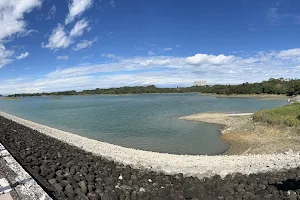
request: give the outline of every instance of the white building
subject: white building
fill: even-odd
[[[205,81],[199,80],[201,81],[194,81],[194,86],[206,86],[206,84],[207,86],[206,81]]]

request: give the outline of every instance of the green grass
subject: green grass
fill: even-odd
[[[300,127],[300,103],[295,103],[287,105],[268,110],[263,110],[256,112],[253,116],[253,120],[256,122],[260,122],[270,124],[270,125],[294,127]]]

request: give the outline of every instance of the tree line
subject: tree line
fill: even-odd
[[[245,83],[237,85],[221,85],[221,84],[201,86],[184,87],[170,88],[159,88],[154,85],[144,86],[125,87],[115,88],[111,88],[105,89],[97,88],[93,90],[85,90],[78,92],[74,90],[60,92],[42,93],[26,93],[9,95],[9,97],[20,97],[41,96],[78,95],[85,95],[108,94],[114,95],[125,94],[135,94],[168,93],[189,93],[193,92],[202,93],[210,93],[226,95],[237,94],[280,94],[289,96],[298,95],[300,94],[300,79],[287,79],[281,78],[277,79],[271,78],[269,80],[257,83]]]

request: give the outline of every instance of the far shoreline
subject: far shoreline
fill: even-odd
[[[293,97],[280,94],[281,95],[271,94],[232,94],[228,95],[212,93],[199,93],[203,96],[209,96],[221,98],[253,98],[259,100],[284,100],[293,99]]]
[[[81,96],[126,96],[147,95],[180,95],[195,94],[199,94],[199,95],[204,97],[208,96],[220,98],[251,98],[259,100],[293,100],[294,97],[284,95],[280,94],[281,95],[273,94],[232,94],[228,95],[212,93],[189,92],[182,92],[184,93],[177,92],[179,93],[136,93],[116,94],[85,94],[65,95],[49,95],[33,96],[29,96],[11,97],[3,96],[2,100],[14,100],[22,98],[39,97],[60,97]]]

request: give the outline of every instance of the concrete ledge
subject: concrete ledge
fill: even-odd
[[[20,199],[41,200],[50,200],[52,199],[22,167],[12,156],[5,148],[0,142],[0,164],[1,168],[0,179],[0,200]],[[11,195],[12,192],[15,195]]]

